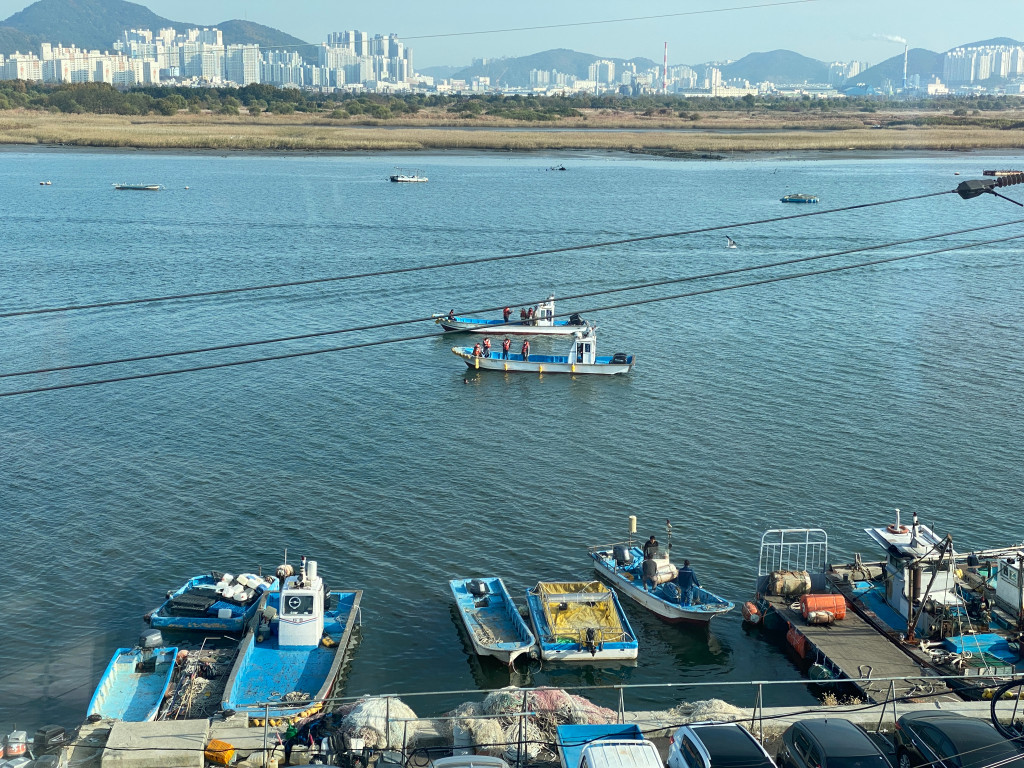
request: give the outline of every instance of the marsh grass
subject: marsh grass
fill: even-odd
[[[1024,147],[1024,131],[978,126],[919,126],[903,124],[881,130],[865,127],[862,119],[848,116],[799,121],[799,127],[780,121],[750,120],[740,126],[734,117],[729,121],[673,123],[597,121],[574,118],[560,122],[559,127],[579,130],[504,130],[508,124],[472,122],[478,131],[453,130],[451,126],[408,121],[399,127],[389,120],[386,127],[331,120],[320,116],[298,115],[251,118],[204,115],[134,118],[110,115],[70,115],[17,111],[0,116],[0,143],[155,149],[279,151],[364,151],[397,152],[447,150],[497,150],[523,152],[566,150],[703,153],[871,150],[962,150]],[[616,132],[593,131],[585,127],[618,128]],[[632,128],[662,128],[660,131],[628,131]],[[722,133],[729,125],[735,132]]]

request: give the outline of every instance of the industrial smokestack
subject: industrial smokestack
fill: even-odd
[[[907,90],[907,81],[908,59],[908,44],[905,44],[905,48],[903,69],[903,73],[902,88],[905,94]]]

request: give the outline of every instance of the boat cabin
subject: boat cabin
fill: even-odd
[[[570,350],[569,361],[576,364],[594,364],[596,361],[596,335],[589,329],[586,331],[579,331],[574,334],[574,340],[572,349]]]
[[[883,527],[865,529],[866,533],[886,551],[886,558],[884,571],[885,601],[904,618],[910,618],[913,611],[919,611],[918,622],[926,619],[919,607],[928,600],[934,605],[950,607],[960,606],[964,603],[958,595],[955,571],[955,554],[950,541],[937,535],[928,527],[919,523],[915,512],[912,526],[900,525],[898,510],[896,524]]]
[[[278,642],[280,646],[313,647],[320,643],[324,630],[325,595],[323,581],[318,575],[316,561],[306,561],[304,557],[298,577],[289,577],[282,586],[280,597],[278,616]]]
[[[1024,548],[1015,554],[1000,557],[998,575],[996,581],[996,590],[995,599],[998,606],[1009,612],[1013,616],[1019,616],[1024,604]]]

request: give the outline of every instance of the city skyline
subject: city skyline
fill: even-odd
[[[555,10],[534,0],[523,0],[514,16],[492,7],[460,2],[425,4],[396,0],[383,9],[365,5],[342,10],[326,0],[306,0],[300,5],[285,6],[269,0],[224,0],[214,3],[191,0],[149,0],[140,4],[169,20],[211,26],[236,17],[272,27],[311,43],[322,43],[330,33],[354,28],[374,34],[396,33],[416,50],[417,68],[467,65],[474,59],[526,55],[553,48],[567,48],[607,57],[660,59],[664,42],[668,41],[670,63],[692,63],[739,58],[756,51],[787,49],[822,61],[859,59],[877,62],[900,54],[904,38],[911,47],[941,51],[974,41],[998,37],[1024,38],[1024,19],[1012,27],[1006,20],[1021,17],[1018,0],[992,0],[963,17],[963,4],[951,0],[913,1],[897,4],[876,0],[853,3],[842,0],[742,0],[688,3],[652,2],[631,10],[618,3],[565,0]],[[22,0],[0,0],[0,16],[6,18],[30,5]],[[552,28],[487,33],[483,31],[548,25]],[[594,23],[629,17],[633,20]]]

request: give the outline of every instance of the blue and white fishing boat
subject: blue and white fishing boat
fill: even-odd
[[[246,711],[256,716],[270,703],[272,717],[286,717],[316,711],[330,693],[343,665],[353,629],[358,620],[362,590],[326,592],[323,581],[317,572],[317,563],[303,558],[298,575],[288,564],[277,567],[279,589],[267,593],[261,618],[257,626],[251,627],[243,638],[222,698],[224,710]]]
[[[664,552],[658,547],[650,550],[653,577],[646,587],[643,578],[644,554],[642,547],[632,541],[587,549],[598,575],[618,591],[668,623],[681,623],[707,626],[714,617],[732,611],[734,604],[700,586],[694,573],[686,566],[679,570],[671,561],[671,524],[667,523],[668,545]],[[630,516],[630,534],[635,533],[635,516]]]
[[[241,633],[259,610],[262,596],[271,589],[271,584],[253,574],[242,574],[238,576],[215,572],[190,578],[183,586],[167,595],[167,599],[156,609],[144,617],[153,628],[213,632]]]
[[[447,314],[433,314],[436,323],[449,332],[466,332],[491,335],[528,335],[532,336],[547,335],[569,336],[583,329],[587,324],[579,314],[572,314],[567,320],[555,319],[555,299],[551,295],[547,300],[539,303],[528,311],[529,317],[521,317],[518,321],[506,320],[474,318],[455,315],[453,310]]]
[[[531,653],[535,648],[537,640],[524,621],[501,579],[495,576],[469,579],[456,579],[449,582],[462,621],[469,635],[476,653],[481,656],[491,656],[511,666],[517,657]]]
[[[526,592],[529,615],[537,637],[541,658],[547,661],[604,661],[637,659],[638,641],[614,593],[599,581],[586,582],[541,582]]]
[[[178,647],[164,647],[161,632],[150,629],[141,635],[138,646],[131,648],[118,648],[109,663],[89,703],[87,712],[89,716],[97,715],[103,718],[134,722],[153,721],[156,717],[175,672]]]
[[[790,193],[780,198],[780,202],[791,203],[798,203],[811,204],[818,203],[819,199],[816,195],[800,193]]]
[[[483,352],[479,344],[472,347],[452,347],[452,352],[461,358],[469,368],[510,372],[557,373],[615,375],[629,372],[635,364],[635,355],[620,352],[610,356],[599,357],[596,353],[596,330],[590,327],[577,331],[566,356],[508,352],[507,358],[499,351]]]

